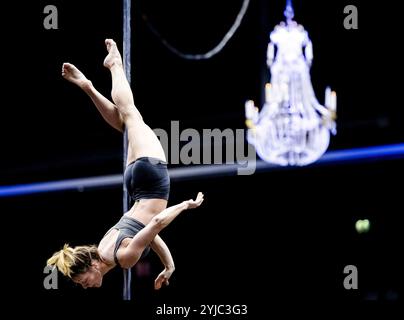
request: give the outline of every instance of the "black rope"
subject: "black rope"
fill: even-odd
[[[148,18],[146,14],[143,14],[142,17],[146,24],[154,35],[158,37],[164,46],[170,51],[176,55],[184,59],[191,60],[203,60],[208,59],[212,57],[221,51],[231,38],[234,34],[240,25],[244,17],[250,2],[250,0],[243,0],[242,6],[232,26],[219,43],[212,49],[205,53],[201,54],[190,54],[184,53],[177,49],[173,46],[164,38],[161,35],[151,23]]]

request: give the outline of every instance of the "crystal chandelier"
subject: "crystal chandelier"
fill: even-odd
[[[252,100],[245,103],[247,134],[247,141],[254,146],[259,157],[268,162],[280,165],[301,166],[309,164],[317,160],[328,148],[330,137],[330,132],[335,135],[336,131],[336,93],[327,87],[325,91],[325,103],[323,107],[317,100],[311,83],[310,70],[313,57],[311,40],[304,28],[293,20],[294,13],[291,2],[289,0],[284,11],[286,22],[281,22],[270,34],[270,41],[267,51],[267,64],[270,69],[271,77],[271,82],[265,85],[265,104],[260,112]]]

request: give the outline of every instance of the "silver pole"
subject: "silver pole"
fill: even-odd
[[[129,83],[131,83],[131,0],[123,0],[123,64],[126,76]],[[131,269],[124,269],[123,272],[124,276],[123,293],[123,300],[131,300]],[[129,197],[124,182],[123,185],[123,211],[124,213],[129,210],[130,199]],[[127,152],[128,145],[127,130],[125,129],[123,140],[123,159],[124,171],[126,166]]]

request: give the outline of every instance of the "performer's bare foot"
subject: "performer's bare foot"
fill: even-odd
[[[85,88],[91,85],[91,81],[87,79],[81,71],[72,64],[68,63],[64,63],[62,67],[62,76],[67,80],[77,85],[81,88]]]
[[[122,66],[122,59],[118,49],[114,40],[110,39],[106,39],[105,42],[107,49],[108,53],[109,52],[104,61],[104,66],[109,69],[113,66],[115,65]]]

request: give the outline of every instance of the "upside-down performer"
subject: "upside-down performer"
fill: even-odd
[[[152,249],[159,257],[164,266],[164,270],[157,276],[154,283],[155,289],[160,289],[163,284],[168,285],[168,281],[174,270],[174,261],[167,246],[158,234],[163,229],[169,225],[180,213],[187,209],[192,209],[201,205],[203,201],[203,194],[199,192],[195,200],[186,200],[179,204],[166,208],[170,189],[170,182],[165,155],[159,140],[152,130],[144,121],[139,111],[135,106],[132,92],[123,68],[122,59],[116,44],[111,38],[104,41],[108,52],[103,65],[110,70],[112,78],[112,97],[113,103],[96,90],[91,81],[86,78],[83,73],[70,63],[64,63],[62,69],[62,77],[81,88],[92,100],[106,122],[116,129],[123,132],[126,127],[128,138],[127,164],[124,174],[124,182],[134,204],[110,230],[106,233],[97,246],[82,246],[70,247],[66,244],[47,261],[47,265],[56,266],[60,272],[85,288],[101,286],[104,275],[114,267],[131,268]]]

